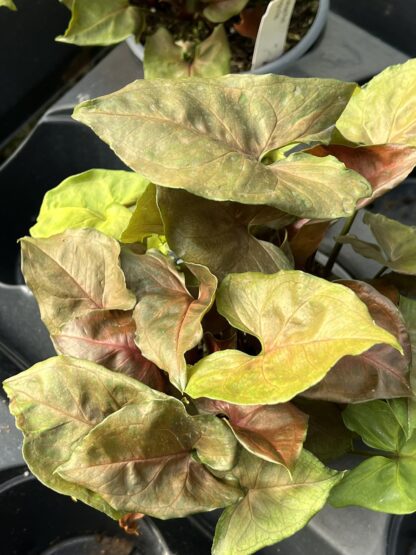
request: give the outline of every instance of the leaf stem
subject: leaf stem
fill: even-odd
[[[380,451],[376,450],[374,451],[359,449],[353,449],[349,451],[350,454],[355,455],[361,456],[367,458],[373,457],[376,456],[380,456],[391,459],[395,459],[397,458],[397,454]]]
[[[343,246],[343,244],[337,241],[336,242],[331,252],[325,267],[324,272],[324,277],[328,278],[330,276],[332,269],[341,250]],[[340,234],[339,233],[339,237],[347,235],[351,228],[357,215],[358,211],[356,210],[345,222]]]
[[[383,266],[374,276],[372,279],[376,279],[382,276],[388,268],[386,267],[388,266]]]

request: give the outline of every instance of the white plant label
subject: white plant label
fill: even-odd
[[[272,0],[268,5],[267,9],[261,20],[256,40],[252,61],[252,69],[255,69],[279,57],[283,54],[289,26],[296,0]]]

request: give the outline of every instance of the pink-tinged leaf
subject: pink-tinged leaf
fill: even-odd
[[[403,397],[411,395],[409,380],[409,367],[411,359],[411,350],[409,338],[404,321],[397,307],[388,299],[379,293],[372,287],[364,282],[345,280],[340,282],[354,291],[357,295],[366,305],[375,323],[396,337],[402,346],[404,352],[403,356],[395,349],[386,344],[378,344],[358,356],[345,356],[333,367],[323,380],[302,395],[310,398],[341,402],[361,402],[376,399]]]
[[[138,303],[133,314],[137,329],[136,342],[144,356],[169,374],[170,381],[180,390],[185,389],[187,378],[187,368],[184,354],[199,343],[203,335],[201,320],[213,303],[217,280],[206,267],[194,264],[187,264],[188,269],[199,284],[199,298],[195,298],[186,287],[184,274],[179,271],[171,259],[156,251],[151,251],[144,255],[137,255],[126,249],[122,255],[122,264],[128,286],[137,295]]]
[[[302,449],[302,445],[306,435],[308,417],[290,403],[286,403],[266,406],[260,405],[246,406],[217,401],[205,398],[195,401],[199,411],[219,415],[226,415],[229,424],[239,442],[249,451],[260,458],[271,462],[283,464],[290,468],[294,465]]]
[[[416,148],[401,145],[385,144],[387,145],[365,146],[356,148],[338,145],[320,146],[313,148],[308,152],[316,156],[323,157],[330,155],[334,156],[348,168],[355,171],[365,177],[370,183],[374,192],[371,197],[361,199],[357,204],[357,208],[362,208],[398,185],[408,176],[416,165]]]
[[[114,311],[96,311],[73,320],[63,327],[60,332],[52,337],[55,347],[59,353],[95,362],[109,369],[126,374],[157,390],[163,391],[166,385],[163,373],[155,364],[145,358],[135,343],[136,326],[132,316],[132,312]]]
[[[289,228],[289,234],[290,238],[289,243],[295,263],[295,269],[304,269],[305,266],[308,260],[317,250],[327,231],[331,224],[329,221],[318,222],[304,219],[297,222]]]

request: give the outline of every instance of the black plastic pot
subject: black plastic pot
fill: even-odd
[[[416,555],[416,515],[406,515],[402,516],[397,516],[392,518],[390,524],[388,534],[386,555]]]

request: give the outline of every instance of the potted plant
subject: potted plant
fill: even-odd
[[[401,182],[416,164],[416,105],[413,94],[416,70],[415,60],[387,69],[364,87],[333,80],[243,75],[217,78],[137,81],[115,93],[79,104],[73,116],[93,129],[135,172],[94,170],[70,178],[46,194],[36,225],[21,242],[24,278],[38,300],[42,317],[59,354],[4,382],[12,413],[24,435],[23,453],[32,472],[48,487],[80,500],[124,523],[144,514],[164,519],[224,508],[214,536],[214,555],[249,554],[292,535],[329,501],[336,506],[357,505],[378,511],[399,514],[415,512],[416,432],[414,385],[416,334],[416,229],[374,214],[364,218],[374,237],[372,243],[347,234],[358,210]],[[333,269],[337,253],[345,242],[382,265],[382,271],[366,280],[339,280]],[[314,256],[330,223],[343,217],[346,223],[324,267]],[[354,469],[339,471],[324,465],[350,452],[363,459]]]
[[[248,71],[252,69],[252,58],[260,22],[269,4],[268,0],[87,0],[61,0],[72,12],[70,23],[64,35],[57,37],[58,41],[80,45],[112,45],[127,39],[132,50],[144,63],[145,78],[196,76],[214,77],[232,72]],[[260,55],[253,67],[255,71],[263,73],[276,72],[300,57],[313,45],[325,25],[329,9],[329,0],[281,0],[277,12],[271,14],[276,30],[267,39],[267,49],[272,53]],[[281,46],[274,46],[276,32],[281,34]],[[8,0],[0,4],[15,10],[14,3]]]

